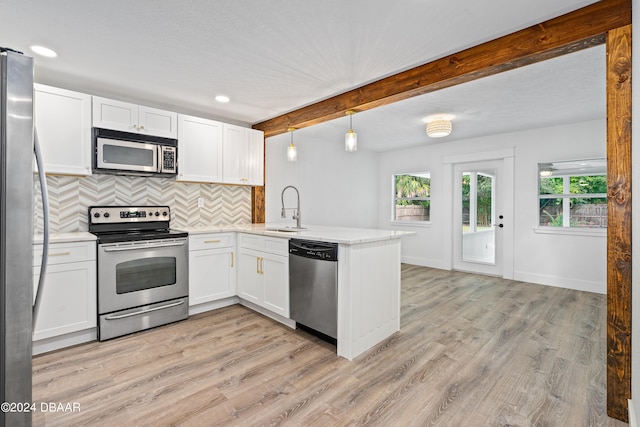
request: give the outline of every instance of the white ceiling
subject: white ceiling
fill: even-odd
[[[0,44],[30,54],[29,45],[42,44],[59,52],[58,59],[36,58],[36,82],[237,123],[254,124],[367,83],[593,3],[593,0],[487,0],[479,3],[467,0],[396,0],[235,0],[120,0],[98,1],[76,0],[0,0]],[[601,47],[441,91],[353,116],[361,147],[379,151],[424,142],[424,125],[415,121],[433,112],[455,113],[454,132],[449,138],[459,138],[574,120],[584,120],[604,116],[604,54]],[[320,126],[339,128],[342,135],[348,122],[338,120]],[[232,98],[229,104],[217,104],[212,98],[221,93]],[[321,131],[319,126],[301,132]]]
[[[395,150],[428,144],[448,143],[458,140],[516,131],[606,118],[606,70],[604,45],[592,48],[456,86],[353,115],[353,127],[358,136],[358,148],[379,151]],[[344,144],[344,135],[349,128],[349,119],[345,117],[311,127],[295,130],[293,142],[307,139]],[[437,113],[453,114],[451,135],[443,138],[429,138],[426,134],[426,125],[421,119]],[[291,134],[273,137],[268,140],[290,139]]]

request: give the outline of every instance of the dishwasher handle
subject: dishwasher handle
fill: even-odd
[[[303,240],[297,239],[291,239],[289,242],[289,252],[290,256],[298,256],[326,261],[338,261],[338,244],[334,243]]]

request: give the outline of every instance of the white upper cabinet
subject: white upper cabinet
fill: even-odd
[[[97,97],[93,97],[93,126],[96,127],[150,135],[171,138],[177,138],[177,113],[173,112],[105,98]]]
[[[50,174],[78,175],[82,176],[91,175],[91,137],[91,96],[80,93],[38,84],[34,84],[34,114],[35,122],[45,167],[45,173]]]
[[[223,124],[219,122],[180,114],[178,118],[178,170],[177,181],[203,182],[210,183],[223,181],[223,147],[222,143],[223,129]]]
[[[223,149],[223,182],[227,184],[234,184],[260,186],[264,185],[264,136],[262,131],[242,127],[228,124],[224,124]]]
[[[248,132],[247,139],[248,150],[245,159],[245,171],[247,175],[248,184],[256,186],[260,186],[264,185],[264,132],[262,131],[251,129],[247,129]]]

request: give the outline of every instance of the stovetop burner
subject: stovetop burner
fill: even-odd
[[[173,230],[157,230],[153,231],[133,231],[124,233],[120,232],[112,232],[94,233],[98,238],[98,243],[110,243],[134,241],[154,240],[165,239],[170,239],[187,237],[189,233]]]
[[[180,238],[187,237],[188,233],[169,229],[170,218],[170,208],[166,206],[93,206],[88,209],[89,221],[89,232],[98,236],[98,243],[109,243],[150,240]]]

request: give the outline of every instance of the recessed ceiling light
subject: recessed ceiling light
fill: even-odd
[[[36,45],[29,46],[33,52],[37,54],[45,57],[52,58],[59,56],[56,52],[51,49],[42,46]]]
[[[230,100],[231,99],[227,96],[223,95],[219,95],[215,97],[215,99],[216,101],[222,103],[228,103]]]

